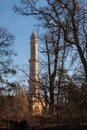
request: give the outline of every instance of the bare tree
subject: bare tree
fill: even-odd
[[[9,32],[6,28],[0,27],[0,87],[3,87],[2,83],[6,84],[7,82],[7,86],[11,85],[9,83],[8,84],[6,79],[9,75],[10,74],[15,74],[16,72],[14,68],[15,67],[10,66],[12,65],[12,57],[10,56],[15,55],[15,53],[12,48],[12,46],[14,43],[15,38],[12,34],[12,33]]]
[[[81,2],[76,0],[71,0],[69,3],[69,0],[64,1],[60,0],[61,1],[55,0],[45,0],[44,3],[45,4],[39,4],[42,2],[40,1],[33,0],[35,1],[28,0],[24,1],[25,0],[20,0],[20,5],[19,7],[15,6],[14,8],[15,12],[17,12],[21,14],[21,15],[25,15],[27,16],[32,15],[38,18],[38,20],[42,22],[41,23],[39,22],[39,24],[47,30],[48,27],[53,28],[58,30],[60,28],[63,32],[64,38],[63,36],[63,41],[65,41],[67,42],[67,46],[70,46],[74,57],[74,53],[75,55],[77,52],[77,57],[80,58],[80,61],[84,69],[85,77],[87,80],[87,60],[86,62],[87,54],[87,40],[86,23],[86,19],[87,17],[85,7],[84,9]],[[77,62],[79,60],[76,60],[76,61]]]
[[[50,109],[53,113],[54,101],[54,93],[56,76],[58,67],[61,67],[61,72],[59,80],[59,83],[58,88],[59,86],[58,93],[58,97],[59,95],[60,85],[62,81],[61,78],[63,71],[62,73],[63,68],[67,68],[68,65],[70,70],[71,68],[71,64],[76,70],[78,63],[82,66],[84,73],[86,82],[87,80],[87,60],[86,62],[87,54],[87,42],[86,21],[87,17],[86,12],[80,2],[81,1],[74,0],[68,1],[70,0],[61,1],[63,0],[45,0],[43,5],[42,3],[41,5],[41,1],[35,0],[34,1],[30,0],[20,0],[20,6],[14,6],[15,13],[16,12],[17,12],[22,15],[30,16],[31,15],[38,19],[39,20],[39,24],[38,25],[44,29],[43,35],[42,39],[40,36],[42,42],[44,43],[44,49],[40,50],[43,55],[44,53],[46,58],[47,57],[45,66],[47,65],[48,80],[49,86],[48,85],[50,98],[49,106],[50,104]],[[74,62],[77,65],[75,66],[74,67]]]

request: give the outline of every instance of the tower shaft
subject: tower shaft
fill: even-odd
[[[29,91],[33,94],[35,94],[39,93],[38,79],[38,61],[39,63],[38,58],[38,44],[36,35],[33,31],[32,37],[31,35],[30,49],[30,61],[29,59],[30,65],[30,84],[29,88],[32,89]]]
[[[30,77],[29,82],[29,104],[30,108],[29,108],[32,112],[33,108],[33,103],[34,105],[33,101],[34,97],[35,97],[40,94],[39,89],[39,82],[38,78],[39,80],[38,75],[38,62],[39,64],[38,57],[38,46],[37,37],[35,33],[33,32],[32,36],[31,34],[30,48],[30,61],[29,59],[30,67],[30,75],[29,79]]]

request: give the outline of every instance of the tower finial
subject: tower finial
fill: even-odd
[[[31,39],[37,39],[37,37],[34,29],[33,28],[33,32],[31,36]]]

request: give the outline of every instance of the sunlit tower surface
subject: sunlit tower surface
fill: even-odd
[[[37,37],[34,31],[33,32],[30,39],[30,60],[29,61],[30,67],[29,71],[30,69],[29,84],[29,111],[33,114],[40,114],[41,112],[41,104],[38,99],[39,98],[35,98],[39,96],[40,96],[39,81],[38,74],[38,62],[39,64],[38,57],[38,46]]]

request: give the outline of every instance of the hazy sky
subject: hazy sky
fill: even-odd
[[[15,34],[16,39],[15,42],[14,49],[17,53],[17,55],[14,59],[15,62],[13,63],[20,65],[20,66],[24,64],[28,64],[29,54],[29,43],[31,34],[34,28],[35,20],[33,18],[19,15],[14,13],[14,11],[12,9],[15,3],[16,4],[17,4],[19,0],[0,0],[0,26],[2,27],[6,27],[14,36]]]

